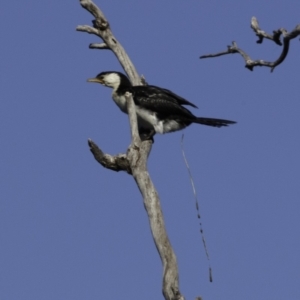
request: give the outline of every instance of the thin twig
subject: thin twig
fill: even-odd
[[[89,46],[90,49],[110,49],[107,45],[106,43],[91,43]]]
[[[192,187],[195,201],[197,213],[197,217],[199,221],[200,231],[202,240],[209,266],[209,281],[211,282],[213,281],[212,276],[212,269],[210,263],[210,259],[206,242],[204,234],[203,227],[201,220],[199,204],[199,202],[197,194],[194,183],[193,177],[187,160],[184,149],[184,142],[183,144],[184,138],[184,134],[182,134],[181,143],[181,147],[182,153],[186,167],[187,167],[188,172]]]

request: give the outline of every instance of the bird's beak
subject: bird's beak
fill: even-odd
[[[97,83],[104,84],[104,81],[102,79],[96,78],[90,78],[86,81],[88,82],[92,82]]]

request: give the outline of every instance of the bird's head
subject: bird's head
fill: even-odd
[[[96,78],[91,78],[86,81],[91,82],[99,83],[105,86],[113,88],[115,90],[122,84],[126,84],[130,83],[128,79],[124,74],[118,72],[114,72],[109,71],[105,72],[102,72],[95,77]]]

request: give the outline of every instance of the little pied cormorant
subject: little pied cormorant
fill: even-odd
[[[147,138],[151,138],[156,133],[162,134],[177,131],[183,129],[192,123],[196,123],[216,127],[229,126],[227,125],[237,123],[229,120],[211,118],[197,117],[192,114],[189,110],[181,105],[188,105],[197,108],[197,106],[172,92],[172,91],[151,85],[141,86],[133,86],[127,77],[123,74],[119,72],[110,72],[102,72],[94,78],[88,79],[88,82],[96,82],[113,89],[112,98],[122,112],[127,113],[127,106],[125,97],[125,93],[128,92],[132,93],[133,99],[136,107],[136,111],[138,118],[138,122],[140,133],[144,135],[147,131]]]

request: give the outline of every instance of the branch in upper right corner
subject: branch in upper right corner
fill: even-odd
[[[264,60],[252,60],[250,56],[244,51],[240,47],[239,49],[236,42],[232,42],[232,46],[227,46],[227,51],[224,51],[213,54],[209,54],[200,56],[200,59],[207,58],[211,58],[224,55],[229,54],[239,53],[244,59],[245,63],[245,67],[252,71],[255,66],[261,66],[270,67],[272,72],[277,66],[283,62],[286,57],[288,53],[290,44],[290,40],[296,38],[300,33],[300,23],[290,32],[283,28],[273,31],[273,35],[269,34],[260,28],[256,17],[252,17],[251,22],[251,27],[254,31],[258,37],[257,43],[262,43],[264,38],[274,41],[276,44],[281,46],[283,44],[283,48],[281,53],[278,59],[273,62],[269,62]],[[282,43],[280,39],[281,35],[283,36],[283,41]]]

